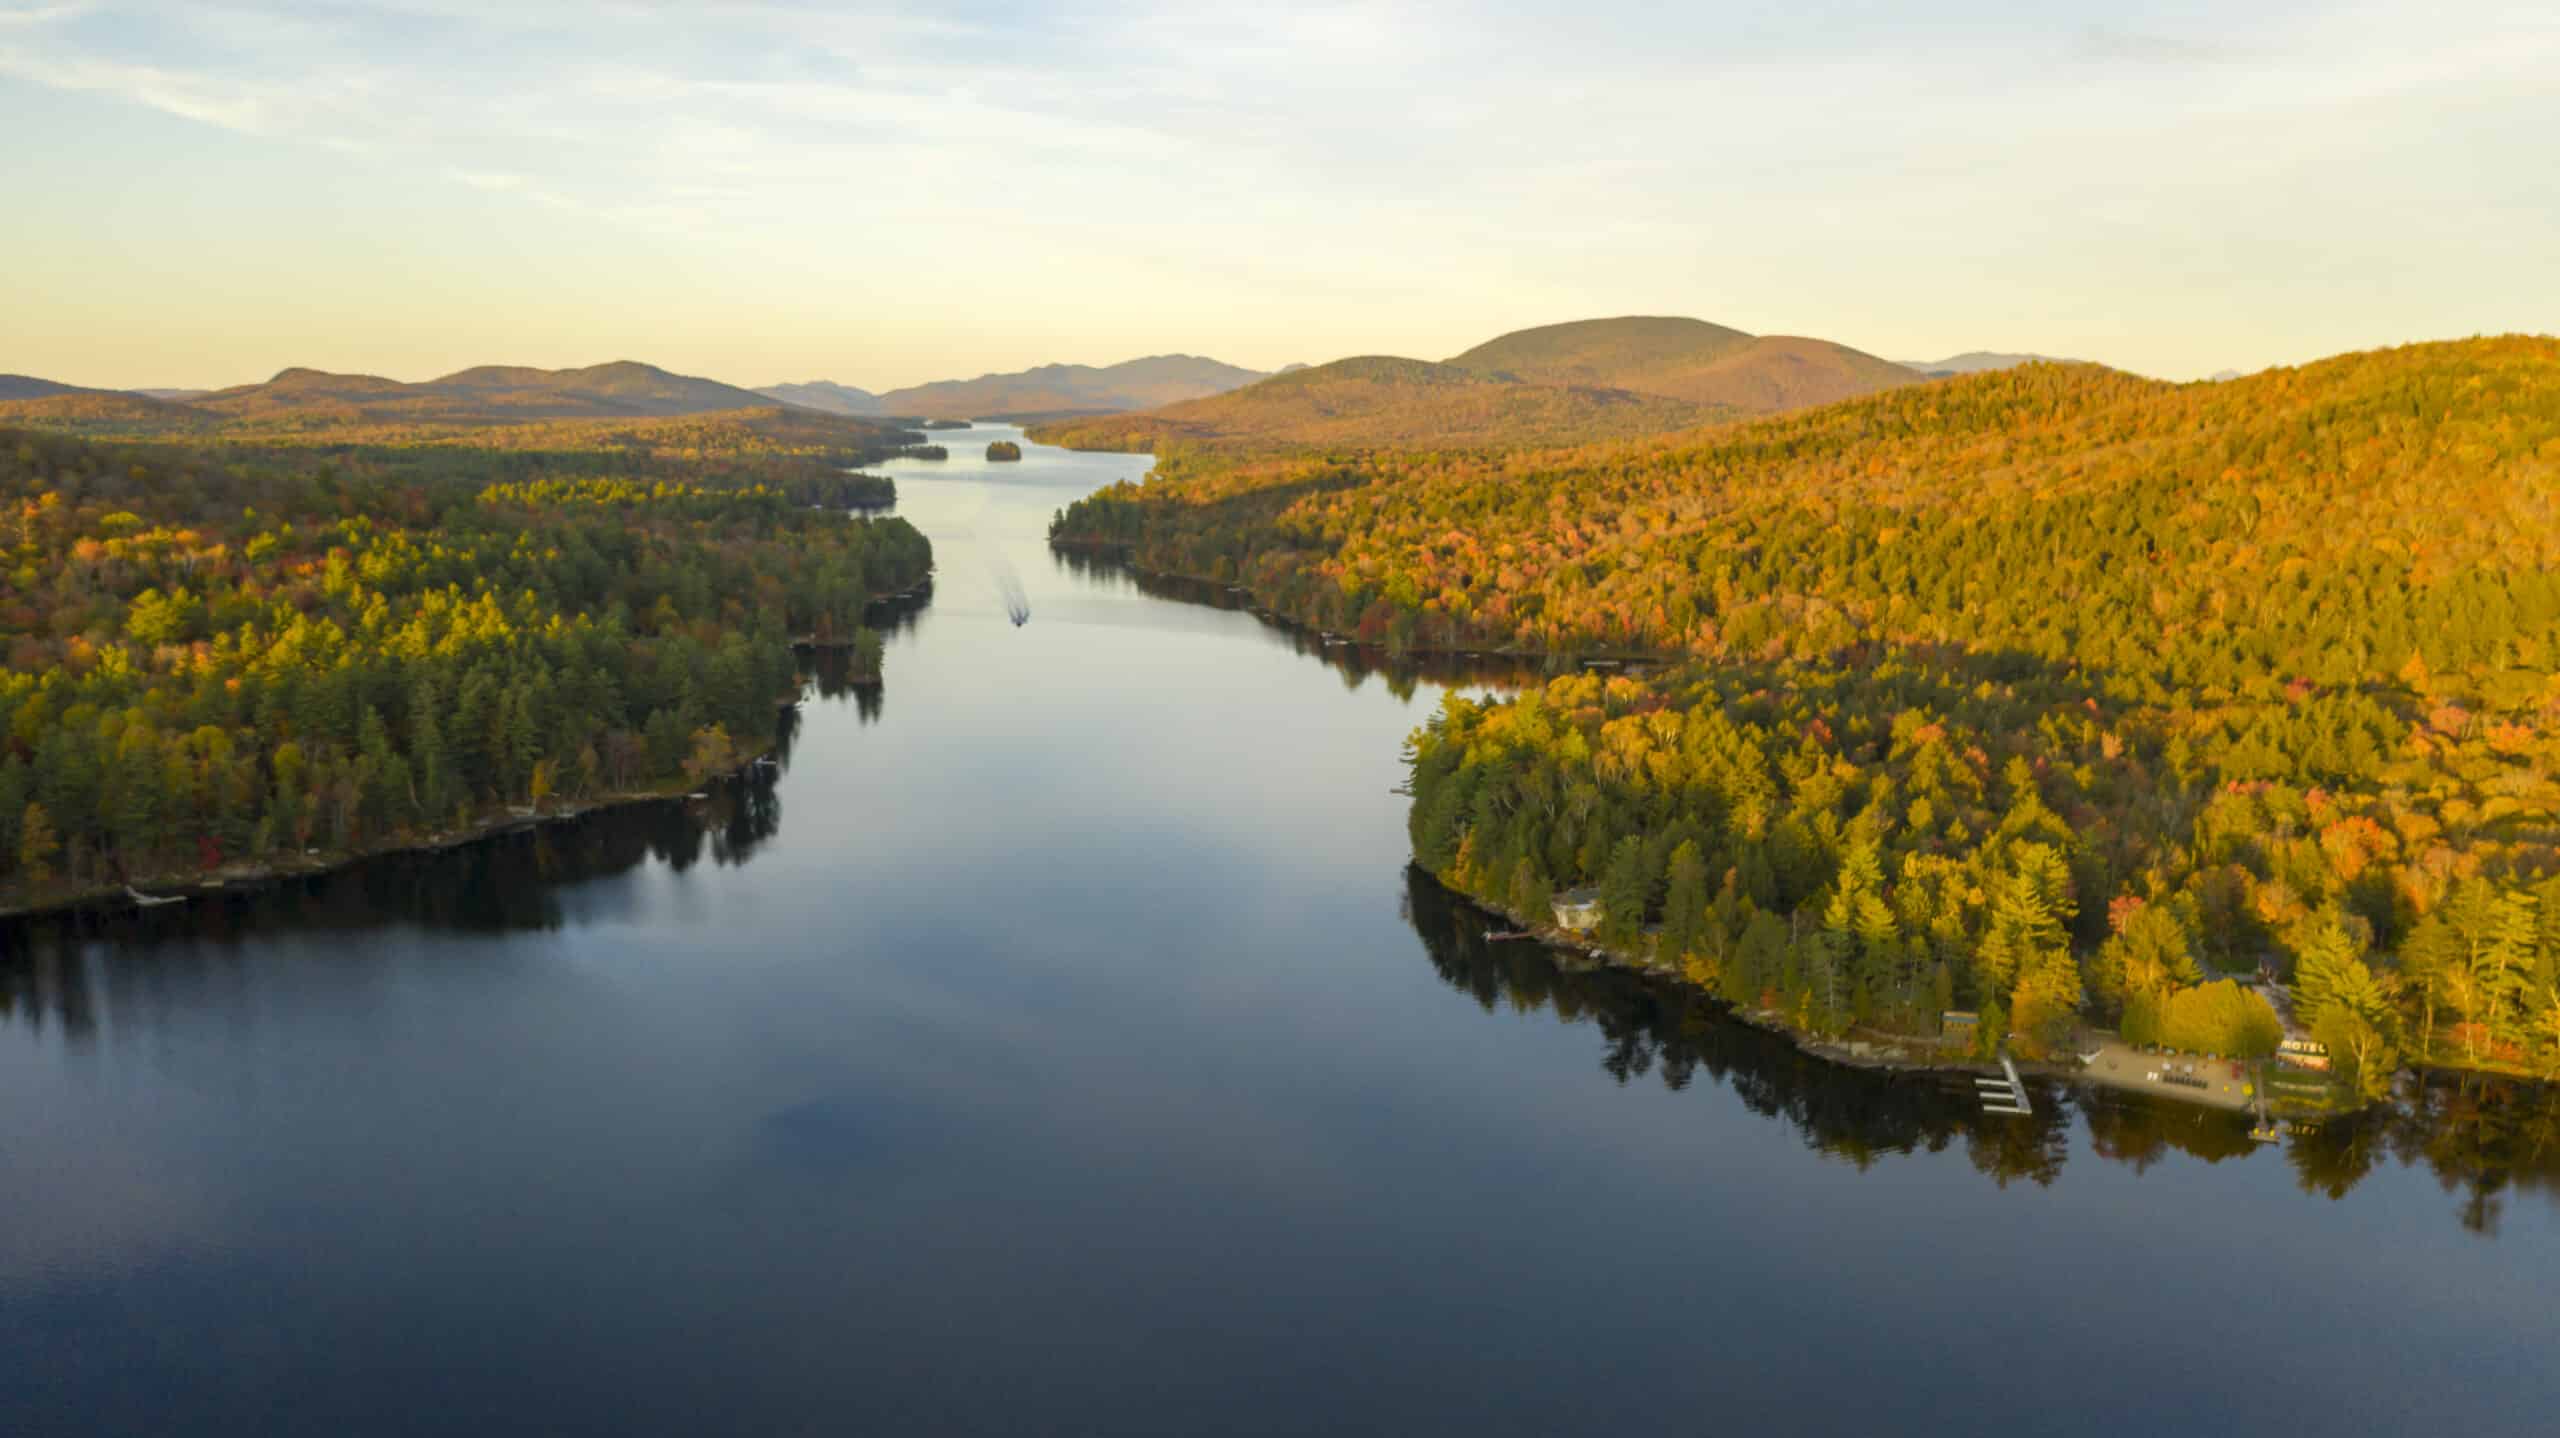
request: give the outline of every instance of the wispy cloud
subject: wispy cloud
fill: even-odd
[[[193,75],[156,66],[77,56],[45,56],[21,50],[0,47],[0,75],[57,89],[108,94],[186,119],[245,133],[275,133],[283,128],[279,108],[268,95],[202,75]]]
[[[468,170],[448,167],[444,172],[447,178],[474,188],[501,193],[510,193],[524,190],[528,183],[524,176],[510,173]]]
[[[54,23],[71,19],[96,8],[94,0],[70,0],[66,3],[29,3],[25,0],[0,0],[0,27]]]
[[[2050,133],[2113,129],[2171,112],[2325,103],[2449,79],[2532,50],[2531,12],[2479,6],[2487,26],[2325,23],[2230,20],[2209,35],[2118,19],[2058,25],[2063,50],[2128,71],[2102,86],[1988,59],[1961,9],[1926,27],[1881,19],[1824,29],[1714,13],[1621,28],[1579,8],[1497,15],[1367,3],[1272,5],[1108,3],[1065,14],[972,7],[741,5],[670,7],[592,0],[530,6],[493,0],[411,0],[316,12],[255,0],[177,4],[0,2],[0,77],[103,95],[241,133],[415,155],[429,170],[525,173],[559,193],[594,188],[625,199],[704,172],[781,180],[815,167],[941,165],[1050,179],[1066,164],[1107,189],[1182,192],[1250,165],[1263,185],[1397,183],[1424,167],[1443,191],[1511,193],[1518,169],[1558,166],[1636,186],[1686,175],[1702,154],[1751,167],[1771,148],[1797,166],[1868,150],[1879,116],[2012,144],[2021,111]]]

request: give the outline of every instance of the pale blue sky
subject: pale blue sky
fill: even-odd
[[[2560,6],[2481,0],[2369,4],[1785,3],[1418,5],[819,6],[404,0],[362,5],[0,0],[0,175],[16,213],[0,233],[0,369],[100,385],[232,383],[297,363],[418,378],[476,362],[575,364],[628,356],[748,384],[823,376],[875,388],[1054,360],[1100,362],[1177,349],[1262,367],[1373,351],[1439,357],[1516,326],[1613,313],[1686,313],[1760,332],[1819,334],[1899,359],[1984,347],[2076,354],[2177,378],[2419,338],[2560,327]]]

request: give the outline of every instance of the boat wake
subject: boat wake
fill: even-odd
[[[982,549],[1007,614],[1012,623],[1018,627],[1026,623],[1031,614],[1026,588],[1012,563],[993,547],[989,546]]]

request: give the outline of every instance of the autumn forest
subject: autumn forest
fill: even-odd
[[[845,432],[813,437],[754,414],[479,430],[351,430],[286,443],[233,436],[104,440],[30,431],[0,432],[0,478],[12,561],[1,588],[0,900],[23,906],[156,881],[259,872],[277,864],[453,839],[570,804],[691,787],[761,754],[798,687],[794,641],[844,647],[876,677],[880,644],[861,627],[866,604],[925,577],[931,549],[904,520],[849,517],[847,508],[885,502],[889,481],[845,471]]]
[[[1101,492],[1058,516],[1056,542],[1128,552],[1142,567],[1232,584],[1303,624],[1401,650],[1497,650],[1543,657],[1556,679],[1506,700],[1453,699],[1411,742],[1415,857],[1450,885],[1520,916],[1540,918],[1558,890],[1596,889],[1604,941],[1807,1033],[1935,1036],[1947,1011],[1980,1012],[1978,1043],[2051,1053],[2085,1020],[2196,1052],[2267,1053],[2281,1030],[2264,996],[2230,980],[2274,973],[2351,1085],[2375,1093],[2404,1062],[2560,1074],[2560,343],[2507,337],[2365,353],[2215,384],[2167,385],[2092,366],[2037,364],[1892,390],[1793,415],[1562,449],[1168,445],[1157,480]]]

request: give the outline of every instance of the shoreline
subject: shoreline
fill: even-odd
[[[690,802],[703,791],[680,780],[658,788],[627,790],[555,803],[554,807],[529,813],[507,811],[479,819],[467,828],[416,834],[354,849],[277,857],[263,862],[227,864],[211,871],[165,872],[86,888],[24,905],[0,907],[0,925],[80,911],[143,910],[257,889],[290,880],[323,876],[372,860],[410,854],[439,853],[575,820],[605,811],[653,803]],[[736,766],[700,780],[703,785],[737,782],[772,757],[774,745],[767,744],[741,756]],[[797,707],[796,698],[781,708]]]
[[[1408,643],[1400,650],[1384,641],[1363,641],[1271,605],[1252,589],[1229,581],[1146,565],[1133,558],[1134,546],[1117,541],[1050,538],[1047,542],[1055,549],[1114,559],[1133,573],[1245,597],[1246,601],[1233,607],[1333,645],[1344,644],[1383,651],[1393,658],[1493,659],[1544,668],[1557,663],[1552,675],[1581,671],[1622,672],[1632,667],[1677,664],[1690,657],[1675,652],[1554,650],[1517,648],[1489,642],[1475,645]]]
[[[1509,926],[1519,937],[1505,941],[1535,943],[1563,968],[1595,963],[1683,987],[1706,999],[1732,1020],[1783,1038],[1805,1055],[1835,1066],[1891,1076],[2000,1076],[2000,1064],[1950,1053],[1915,1058],[1911,1051],[1928,1047],[1929,1042],[1914,1036],[1895,1036],[1888,1042],[1822,1038],[1799,1031],[1771,1010],[1751,1010],[1735,1005],[1678,972],[1615,950],[1587,936],[1556,929],[1551,923],[1528,924],[1506,907],[1453,887],[1409,861],[1407,865],[1477,914]],[[2043,1060],[2013,1060],[2022,1076],[2085,1089],[2128,1093],[2243,1118],[2254,1112],[2254,1103],[2131,1079],[2103,1076],[2086,1067]],[[2352,1115],[2371,1107],[2372,1103],[2332,1104],[2312,1112],[2271,1113],[2280,1122],[2323,1122]],[[2454,1068],[2457,1073],[2488,1072]],[[2108,1044],[2122,1042],[2108,1033]]]
[[[1535,943],[1563,966],[1598,964],[1678,985],[1702,995],[1735,1021],[1789,1039],[1800,1051],[1843,1067],[1901,1074],[1999,1075],[2002,1071],[1999,1063],[1951,1054],[1925,1061],[1895,1056],[1890,1049],[1921,1044],[1914,1038],[1892,1045],[1855,1040],[1843,1041],[1818,1038],[1788,1025],[1771,1010],[1752,1010],[1737,1006],[1674,970],[1612,949],[1592,938],[1556,928],[1552,923],[1529,924],[1504,906],[1451,886],[1410,860],[1408,866],[1477,913],[1514,927],[1509,931],[1520,936],[1502,941]],[[2075,1072],[2042,1062],[2019,1062],[2021,1073],[2054,1078],[2073,1077]]]
[[[1800,1052],[1838,1066],[1891,1074],[1981,1076],[2002,1073],[1997,1063],[1948,1055],[1914,1057],[1911,1051],[1929,1046],[1916,1036],[1891,1036],[1881,1041],[1821,1038],[1799,1031],[1774,1012],[1743,1009],[1691,982],[1685,975],[1615,951],[1586,936],[1565,933],[1548,922],[1524,922],[1505,907],[1442,883],[1438,876],[1422,871],[1431,881],[1482,914],[1495,917],[1562,962],[1594,962],[1698,990],[1733,1020],[1788,1039]],[[1153,568],[1135,561],[1132,546],[1123,542],[1051,539],[1053,547],[1114,558],[1135,573],[1244,597],[1250,602],[1235,607],[1326,644],[1360,643],[1269,605],[1249,588],[1206,577]],[[2254,1105],[2136,1079],[2105,1076],[2081,1065],[2015,1060],[2022,1075],[2089,1088],[2131,1093],[2218,1112],[2248,1114]],[[1562,659],[1575,671],[1622,672],[1632,666],[1678,663],[1681,657],[1642,653],[1600,654],[1408,645],[1397,657],[1492,658],[1521,664]],[[2536,1081],[2531,1075],[2431,1060],[2404,1063],[2394,1074],[2473,1074],[2509,1080]],[[2295,1111],[2273,1115],[2281,1121],[2324,1121],[2363,1112],[2379,1100],[2349,1103],[2334,1101],[2310,1113]],[[2111,1031],[2089,1030],[2108,1047],[2122,1042]],[[2163,1060],[2203,1060],[2203,1056],[2162,1055]]]
[[[1115,559],[1134,573],[1244,597],[1246,601],[1233,607],[1328,645],[1349,644],[1383,649],[1393,658],[1487,658],[1523,664],[1562,665],[1551,672],[1624,672],[1636,666],[1678,664],[1692,656],[1632,651],[1595,653],[1411,644],[1399,651],[1381,643],[1373,647],[1263,602],[1262,596],[1245,586],[1213,578],[1149,566],[1134,559],[1134,545],[1121,541],[1051,538],[1053,548]],[[1817,1039],[1710,995],[1734,1019],[1787,1037],[1803,1051],[1842,1066],[1892,1072],[1970,1074],[1998,1073],[1998,1067],[1984,1062],[1910,1061],[1870,1052],[1916,1042],[1907,1039],[1888,1045]],[[2047,1061],[2020,1063],[2021,1073],[2094,1087],[2145,1094],[2192,1106],[2229,1111],[2246,1111],[2135,1081],[2113,1080]],[[1626,957],[1540,924],[1528,930],[1550,952],[1587,954],[1595,961],[1685,985],[1685,976]],[[2516,1067],[2404,1058],[2393,1077],[2412,1076],[2423,1082],[2429,1075],[2478,1076],[2516,1082],[2553,1083],[2560,1080]],[[1450,888],[1452,894],[1484,912],[1516,924],[1516,917],[1472,894]],[[2380,1099],[2321,1108],[2313,1117],[2327,1119],[2363,1112]]]

